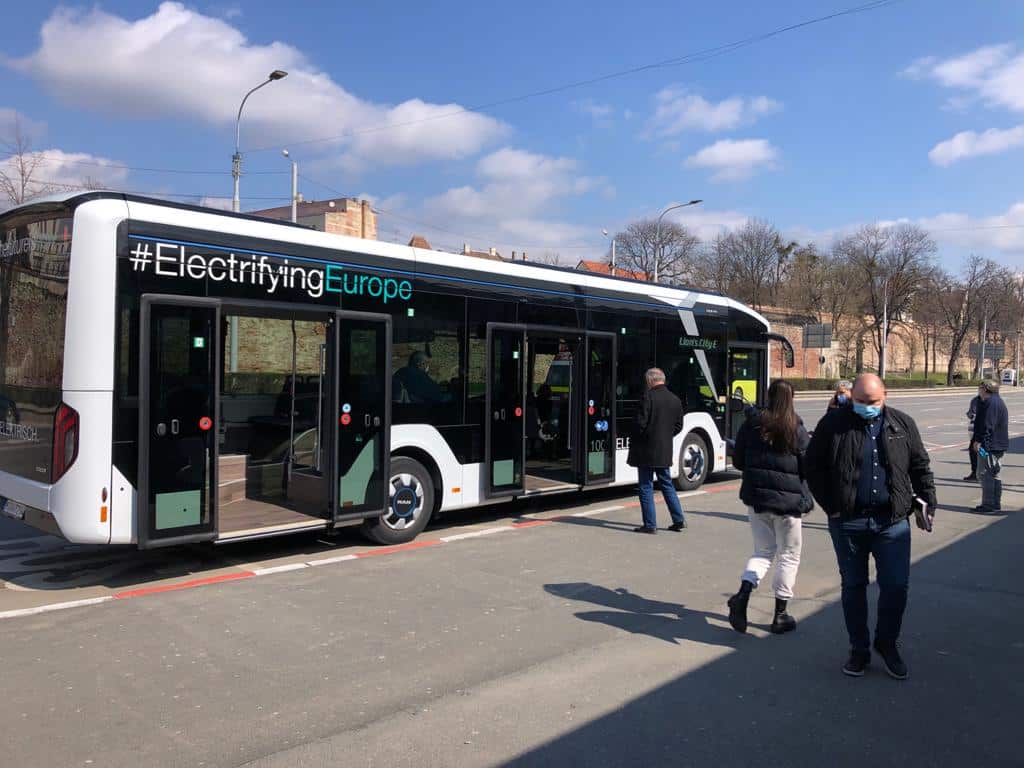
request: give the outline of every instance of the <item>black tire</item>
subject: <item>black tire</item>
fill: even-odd
[[[699,488],[705,481],[710,471],[712,459],[707,445],[702,437],[694,433],[689,433],[686,437],[680,450],[679,465],[679,473],[674,482],[675,487],[682,491],[690,491]]]
[[[435,491],[430,473],[420,462],[406,457],[392,457],[391,462],[388,509],[381,515],[366,519],[361,526],[361,534],[375,543],[387,545],[403,544],[414,540],[429,522],[434,507]]]

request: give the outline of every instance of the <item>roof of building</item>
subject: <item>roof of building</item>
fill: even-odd
[[[579,271],[583,271],[606,275],[612,275],[610,263],[588,260],[580,260],[575,269]],[[633,271],[616,267],[615,276],[628,278],[634,280],[647,281],[646,273]]]
[[[431,246],[427,240],[423,236],[416,234],[410,240],[408,244],[411,247],[427,250],[431,250]]]
[[[350,198],[336,198],[331,200],[317,201],[300,201],[297,206],[297,217],[304,217],[315,216],[335,212],[341,213],[346,211],[350,205],[354,206],[359,205],[360,201]],[[291,205],[247,212],[251,215],[268,218],[279,219],[290,219],[291,213]]]

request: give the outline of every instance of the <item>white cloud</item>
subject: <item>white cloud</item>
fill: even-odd
[[[948,88],[961,90],[991,107],[999,107],[1019,112],[1024,111],[1024,53],[1011,44],[1001,44],[981,47],[964,55],[943,60],[933,56],[920,59],[904,70],[904,75],[917,79],[931,79]],[[963,96],[954,97],[954,104],[963,104]]]
[[[712,181],[731,181],[746,178],[761,169],[771,169],[776,167],[778,152],[766,139],[755,139],[735,140],[727,139],[718,141],[700,150],[685,161],[684,166],[694,168],[707,168],[713,170]]]
[[[481,184],[456,187],[425,201],[423,209],[426,220],[441,222],[450,233],[461,234],[475,248],[497,247],[506,257],[513,250],[546,248],[556,252],[561,247],[595,240],[596,231],[558,220],[558,208],[563,201],[593,191],[607,192],[609,187],[604,179],[579,175],[576,161],[565,157],[553,157],[507,147],[481,158],[476,169]],[[472,242],[484,237],[487,242]],[[563,261],[570,257],[563,253]]]
[[[1005,212],[989,216],[977,217],[962,213],[941,213],[935,216],[918,219],[916,223],[929,230],[939,244],[965,251],[975,252],[985,256],[997,257],[1001,255],[1007,260],[1013,259],[1018,265],[1024,265],[1024,200],[1010,206]]]
[[[678,86],[671,86],[660,91],[655,97],[657,106],[654,114],[649,121],[645,134],[649,138],[663,138],[677,135],[688,130],[711,132],[733,129],[741,125],[751,123],[758,117],[781,109],[782,104],[762,95],[751,99],[734,96],[716,103]]]
[[[198,205],[209,208],[228,211],[232,210],[234,200],[230,197],[205,196],[200,199]]]
[[[36,139],[46,132],[46,123],[32,120],[22,113],[12,108],[0,107],[0,146],[12,143],[15,139],[16,129],[20,129],[23,137],[31,141]]]
[[[117,187],[127,178],[128,172],[115,161],[85,153],[69,153],[55,148],[32,151],[28,157],[41,159],[33,175],[35,181],[38,185],[59,187],[63,189],[72,188],[82,188],[86,186]],[[18,176],[15,157],[9,157],[0,162],[0,171],[10,176]]]
[[[615,110],[612,106],[608,104],[598,103],[591,99],[585,99],[572,102],[573,107],[579,111],[590,116],[597,121],[606,120],[611,117]]]
[[[985,155],[998,154],[1011,149],[1024,146],[1024,125],[1019,125],[1013,128],[1004,130],[990,129],[980,133],[973,131],[964,131],[957,134],[950,139],[939,143],[928,153],[933,163],[942,166],[947,166],[961,159]]]
[[[226,20],[205,15],[177,2],[163,2],[152,15],[134,21],[97,9],[86,12],[58,8],[43,25],[39,49],[10,65],[40,80],[62,100],[89,109],[140,119],[170,117],[194,119],[221,126],[233,125],[241,97],[275,68],[289,71],[287,79],[272,83],[247,101],[243,121],[243,149],[256,143],[277,143],[352,134],[322,148],[341,153],[348,166],[358,168],[370,164],[407,164],[426,159],[455,159],[473,155],[507,131],[506,126],[489,116],[463,111],[459,104],[433,104],[414,98],[396,105],[377,104],[357,97],[314,66],[298,48],[282,42],[254,44]]]

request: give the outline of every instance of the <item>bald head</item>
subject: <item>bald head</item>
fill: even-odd
[[[858,376],[854,383],[852,394],[854,401],[870,406],[874,405],[883,406],[886,398],[886,391],[884,383],[880,377],[871,373],[863,373]]]

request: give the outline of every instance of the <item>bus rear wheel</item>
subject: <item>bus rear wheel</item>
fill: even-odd
[[[683,491],[689,491],[697,489],[704,483],[710,470],[709,451],[706,443],[703,438],[696,434],[690,432],[684,440],[680,453],[678,477],[674,481],[676,488]]]
[[[381,515],[365,520],[361,527],[362,535],[379,544],[392,545],[410,542],[426,527],[432,514],[434,503],[434,488],[430,473],[420,462],[406,457],[392,457],[391,462],[390,481],[388,485],[388,506]]]

